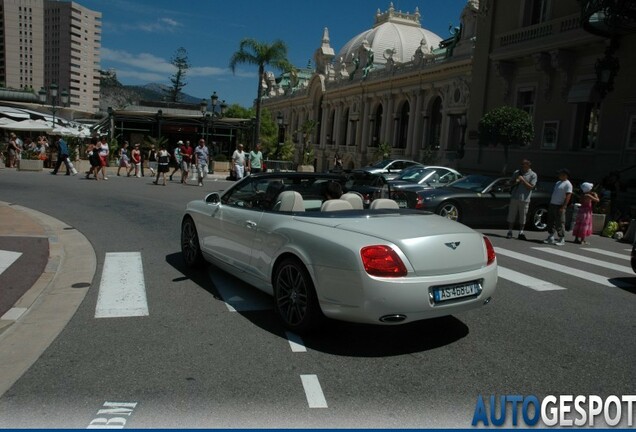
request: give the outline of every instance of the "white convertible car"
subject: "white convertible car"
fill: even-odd
[[[397,324],[453,314],[487,304],[493,296],[497,281],[497,267],[494,249],[488,238],[464,225],[431,213],[398,208],[394,200],[376,199],[369,209],[363,209],[359,193],[346,193],[339,199],[323,200],[329,181],[344,184],[346,180],[338,175],[306,173],[268,173],[248,176],[222,193],[212,193],[188,204],[181,225],[181,245],[183,257],[188,266],[201,265],[204,259],[274,297],[274,308],[286,327],[299,333],[315,328],[324,317],[360,323]]]

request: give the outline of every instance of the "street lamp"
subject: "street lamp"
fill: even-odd
[[[210,114],[212,134],[212,138],[211,141],[214,142],[214,126],[215,118],[223,118],[224,112],[227,107],[225,100],[222,100],[220,106],[220,110],[218,113],[216,108],[218,104],[219,97],[216,93],[214,90],[210,98],[211,100],[211,106],[212,110]],[[203,106],[204,100],[200,105],[203,113]],[[206,105],[206,110],[207,108],[207,102]]]
[[[157,111],[156,118],[158,126],[158,138],[157,143],[160,143],[161,139],[161,129],[163,113],[161,109],[160,109]]]
[[[277,117],[278,133],[278,143],[276,155],[277,160],[280,160],[280,154],[281,148],[284,142],[284,133],[283,124],[284,118],[281,112],[279,112]]]
[[[53,120],[54,128],[56,125],[56,115],[58,104],[58,84],[53,83],[49,86],[48,91],[43,86],[38,92],[39,99],[42,104],[47,104],[48,95],[50,96],[51,102],[51,111],[53,115]],[[62,108],[67,105],[69,101],[69,94],[65,89],[59,94]]]

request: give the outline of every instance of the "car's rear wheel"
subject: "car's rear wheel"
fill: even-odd
[[[531,228],[537,231],[544,231],[547,227],[547,215],[548,211],[547,208],[540,207],[533,210],[531,224]]]
[[[455,221],[460,221],[460,210],[458,205],[454,202],[445,202],[439,206],[436,212],[439,215]]]
[[[287,328],[299,334],[305,333],[315,328],[323,317],[311,278],[303,264],[293,258],[286,258],[278,265],[273,279],[274,291],[275,310]]]
[[[181,236],[181,248],[182,254],[185,264],[189,267],[195,267],[199,266],[203,263],[203,259],[198,238],[197,230],[193,218],[187,217],[182,221]]]

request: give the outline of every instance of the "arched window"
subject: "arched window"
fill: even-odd
[[[410,108],[410,104],[407,101],[403,103],[398,122],[397,140],[396,147],[399,148],[405,149],[407,145],[408,133],[408,129]]]
[[[371,146],[377,147],[379,144],[381,128],[382,124],[383,112],[383,108],[381,104],[376,108],[375,114],[372,121],[374,123],[372,124],[373,132]]]
[[[327,138],[328,143],[326,144],[331,145],[335,143],[335,110],[334,108],[331,112],[329,125],[330,125]]]
[[[339,145],[343,146],[347,145],[349,126],[349,110],[348,108],[344,110],[344,113],[341,119],[341,125],[340,132]]]
[[[441,133],[442,115],[441,108],[442,102],[440,97],[437,97],[433,103],[431,107],[430,119],[430,123],[428,137],[428,141],[427,145],[433,149],[439,149],[441,140]]]

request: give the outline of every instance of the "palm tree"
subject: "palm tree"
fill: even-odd
[[[229,66],[233,73],[235,73],[237,64],[249,64],[258,66],[258,80],[256,104],[256,121],[255,125],[256,135],[256,141],[258,142],[260,138],[261,103],[262,95],[261,83],[263,82],[265,74],[265,67],[268,65],[273,67],[282,71],[290,71],[294,69],[287,59],[287,47],[285,43],[279,40],[274,41],[272,44],[262,43],[250,38],[245,38],[240,43],[239,50],[232,55]]]

